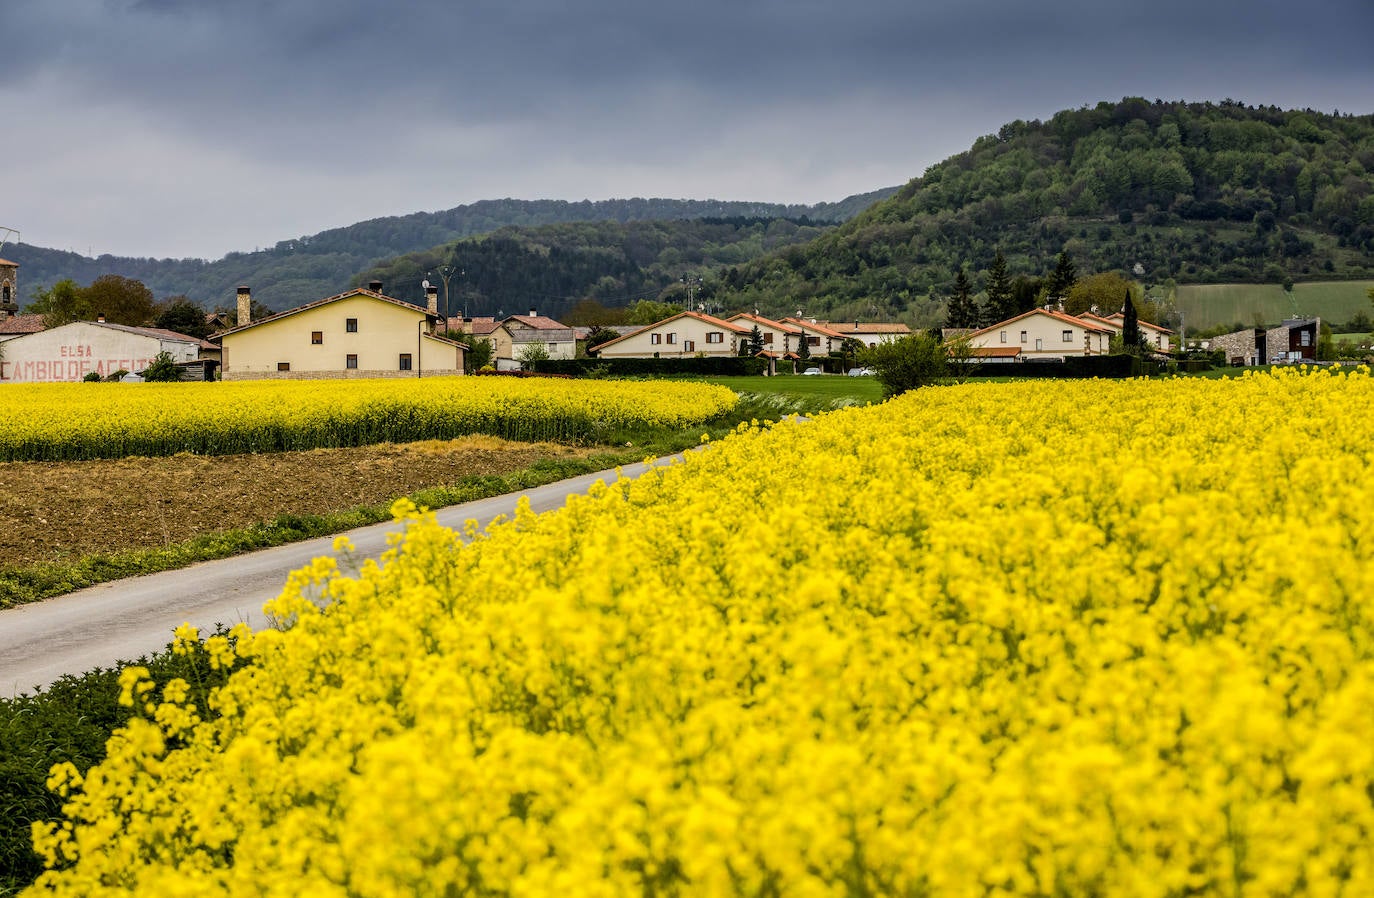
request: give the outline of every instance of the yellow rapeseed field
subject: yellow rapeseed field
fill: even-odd
[[[141,712],[83,781],[68,764],[55,767],[50,784],[69,796],[67,823],[36,827],[36,844],[52,866],[33,894],[201,896],[768,896],[1367,896],[1374,893],[1374,377],[1357,372],[1277,373],[1219,381],[1044,382],[923,389],[881,406],[835,412],[811,422],[749,427],[661,473],[608,485],[550,515],[522,514],[461,546],[458,536],[402,505],[409,527],[382,565],[318,559],[270,607],[281,626],[208,641],[222,661],[247,660],[214,699],[219,716],[202,722],[187,709],[184,682],[153,685],[139,669],[124,672],[124,698]]]
[[[212,454],[297,450],[451,438],[476,433],[521,440],[593,439],[617,428],[662,424],[673,428],[697,423],[735,406],[736,394],[723,387],[690,383],[581,381],[536,378],[448,377],[411,379],[272,381],[152,384],[40,384],[7,386],[0,394],[0,461],[60,460],[168,455],[183,451]]]

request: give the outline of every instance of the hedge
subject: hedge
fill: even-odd
[[[533,369],[540,374],[557,374],[581,377],[612,376],[661,376],[684,375],[719,376],[751,376],[763,374],[768,364],[765,359],[748,357],[684,357],[680,358],[553,359],[532,362]]]

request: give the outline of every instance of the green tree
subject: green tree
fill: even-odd
[[[209,335],[211,328],[207,321],[204,309],[185,296],[175,296],[167,299],[159,304],[159,310],[154,321],[154,326],[186,335],[203,339]]]
[[[752,328],[747,344],[747,354],[751,356],[755,356],[759,353],[763,352],[765,344],[763,334],[759,326],[756,323]]]
[[[986,299],[983,314],[983,325],[988,326],[1012,318],[1021,311],[1017,306],[1012,291],[1005,258],[1002,252],[998,250],[989,269],[986,290]]]
[[[155,357],[148,367],[139,373],[146,382],[174,382],[179,380],[179,370],[169,352],[161,351]]]
[[[949,301],[945,325],[950,328],[970,329],[979,327],[980,319],[978,307],[972,295],[972,287],[965,271],[961,266],[956,275],[953,293]]]
[[[592,327],[586,340],[586,346],[589,354],[591,354],[591,350],[619,337],[619,333],[605,326],[597,325]]]
[[[882,385],[885,397],[891,397],[919,387],[940,383],[948,373],[947,353],[939,339],[928,334],[915,334],[895,341],[882,343],[864,350],[859,357],[860,363],[873,369],[876,377]]]
[[[523,367],[531,367],[540,361],[548,360],[550,356],[547,344],[541,341],[533,341],[525,344],[516,354],[516,359],[521,362]]]
[[[103,275],[82,290],[84,305],[98,316],[103,315],[108,322],[136,326],[145,326],[152,322],[156,314],[156,308],[152,291],[140,281],[117,275]]]
[[[1062,301],[1077,282],[1076,270],[1074,264],[1067,251],[1061,251],[1057,257],[1055,269],[1048,278],[1045,286],[1046,300],[1052,304]]]
[[[45,327],[52,328],[78,320],[89,320],[93,318],[85,301],[82,288],[72,279],[62,279],[45,290],[36,291],[32,297],[32,301],[26,308],[27,313],[42,315]]]
[[[681,306],[674,304],[645,299],[641,299],[628,309],[625,318],[625,323],[633,325],[645,325],[652,324],[673,316],[683,311]]]
[[[1115,272],[1104,272],[1086,276],[1076,281],[1064,297],[1064,306],[1067,313],[1075,315],[1088,312],[1106,316],[1122,310],[1121,297],[1125,294],[1131,295],[1139,314],[1144,292],[1140,285]]]
[[[468,349],[464,356],[464,366],[468,374],[488,366],[491,362],[493,350],[493,345],[490,339],[475,336],[466,332],[450,330],[444,335],[448,338],[467,345]]]

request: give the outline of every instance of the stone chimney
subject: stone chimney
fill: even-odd
[[[243,326],[249,324],[251,319],[251,288],[247,286],[241,286],[237,288],[237,307],[236,326]]]
[[[438,315],[438,305],[437,300],[438,290],[437,286],[431,285],[425,288],[427,308],[429,314],[434,315]]]
[[[368,287],[369,290],[375,293],[382,293],[383,282],[379,280],[374,280],[369,282]]]

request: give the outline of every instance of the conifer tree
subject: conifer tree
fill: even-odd
[[[752,329],[747,345],[749,355],[753,356],[763,351],[765,346],[763,334],[759,326],[755,324]]]
[[[987,296],[984,308],[983,325],[988,326],[1012,318],[1020,312],[1012,292],[1005,258],[1000,250],[996,254],[988,273]]]
[[[1077,281],[1075,266],[1066,251],[1061,251],[1057,258],[1055,270],[1051,273],[1046,286],[1046,298],[1049,303],[1054,304],[1061,302]]]
[[[973,299],[971,285],[965,271],[961,268],[956,275],[954,292],[950,299],[947,310],[946,326],[950,328],[975,328],[979,326],[979,311],[975,300]]]
[[[1123,323],[1122,338],[1124,346],[1127,352],[1137,352],[1140,346],[1140,331],[1137,312],[1134,306],[1129,289],[1125,295],[1125,300],[1122,312],[1123,316]]]

